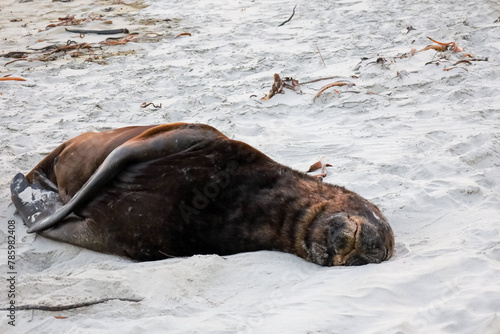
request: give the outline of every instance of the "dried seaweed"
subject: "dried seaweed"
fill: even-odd
[[[340,86],[350,85],[349,86],[355,85],[354,83],[336,82],[325,85],[325,86],[322,87],[318,93],[314,96],[313,101],[318,97],[326,90],[333,87]],[[338,93],[340,92],[336,90],[337,94]]]
[[[274,81],[270,91],[269,90],[269,94],[265,95],[261,100],[263,100],[265,101],[270,99],[277,94],[282,93],[284,93],[283,90],[285,84],[277,73],[275,73],[274,76]]]
[[[429,37],[426,38],[430,39],[433,42],[437,44],[438,45],[429,45],[427,46],[423,49],[418,52],[429,50],[434,50],[440,52],[444,52],[448,50],[452,50],[454,52],[464,52],[463,48],[459,47],[457,43],[455,42],[451,42],[447,43],[439,42]]]

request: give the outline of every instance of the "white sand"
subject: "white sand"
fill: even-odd
[[[43,31],[54,20],[72,13],[78,18],[101,13],[112,25],[92,20],[77,29],[127,28],[143,36],[149,32],[161,33],[159,38],[96,51],[97,61],[89,62],[67,56],[49,62],[21,61],[2,66],[13,59],[0,58],[0,75],[22,76],[27,82],[0,82],[0,219],[0,275],[7,276],[7,220],[17,221],[16,304],[63,305],[109,298],[144,298],[138,303],[115,300],[89,307],[57,312],[17,310],[16,327],[8,326],[5,311],[0,312],[0,333],[500,333],[500,23],[494,22],[500,15],[498,0],[458,1],[353,0],[331,1],[174,1],[148,0],[146,9],[138,1],[135,7],[101,0],[67,2],[2,0],[0,7],[0,54],[81,39],[59,27]],[[215,255],[137,263],[28,235],[10,200],[8,185],[16,172],[27,172],[63,141],[81,133],[129,125],[168,123],[176,121],[209,123],[234,139],[244,140],[280,162],[304,171],[321,156],[333,165],[325,182],[343,185],[379,205],[392,224],[396,238],[396,254],[388,263],[350,268],[323,268],[287,254],[268,252],[240,254],[223,258]],[[302,96],[289,90],[266,101],[259,100],[270,90],[274,73],[304,81],[332,76],[357,86],[330,88],[313,102],[317,90],[334,79],[302,86]],[[402,60],[391,58],[432,43],[425,36],[446,42],[455,41],[475,58],[489,58],[444,72],[464,55],[448,53],[439,65],[426,63],[440,58],[433,49]],[[4,308],[8,302],[5,280],[0,289],[0,303]],[[96,43],[106,36],[87,35],[82,41]],[[162,108],[140,108],[142,102],[162,103]],[[282,27],[276,26],[290,17],[294,4],[298,4],[294,18]],[[374,62],[379,56],[387,59],[386,68]],[[361,57],[370,57],[355,70]],[[188,31],[192,36],[173,37]]]

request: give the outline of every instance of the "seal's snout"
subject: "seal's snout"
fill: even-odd
[[[372,263],[379,263],[390,258],[393,254],[394,240],[393,232],[385,218],[378,218],[348,215],[349,214],[339,214],[334,220],[330,232],[330,245],[333,249],[334,256],[332,265],[343,265],[347,266],[362,265]]]
[[[360,225],[359,232],[356,239],[356,248],[358,255],[348,260],[348,265],[352,265],[372,263],[379,263],[388,259],[392,256],[394,247],[394,238],[392,230],[387,222],[380,220],[374,223],[374,222],[363,217],[361,217],[364,223]]]

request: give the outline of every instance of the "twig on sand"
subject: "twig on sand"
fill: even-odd
[[[471,58],[467,60],[471,62],[474,61],[487,61],[489,60],[487,56],[486,58]],[[464,61],[466,60],[461,60]],[[459,62],[461,62],[460,60]]]
[[[318,97],[326,90],[332,87],[338,86],[353,85],[351,86],[356,85],[353,83],[336,82],[328,84],[321,88],[319,92],[314,96],[313,101]],[[338,94],[338,91],[337,92]]]
[[[322,55],[319,48],[318,47],[317,45],[316,47],[318,52],[325,67],[327,67],[323,57],[322,56]]]
[[[4,67],[6,67],[6,66],[15,62],[21,61],[28,60],[27,58],[23,58],[19,59],[13,60],[4,64]]]
[[[143,300],[143,298],[138,299],[136,298],[105,298],[94,301],[86,302],[65,305],[56,306],[38,305],[24,305],[16,306],[16,310],[31,310],[54,311],[61,311],[79,308],[85,307],[107,302],[107,301],[116,300],[131,302],[139,302]],[[6,308],[2,308],[1,310],[9,310]]]
[[[278,27],[282,26],[290,21],[293,17],[295,13],[295,10],[297,5],[295,5],[293,9],[293,12],[289,19],[285,21],[279,25],[278,26]]]
[[[303,85],[304,85],[308,84],[313,83],[324,80],[328,80],[338,78],[335,76],[331,76],[333,77],[328,77],[316,79],[309,81],[300,83]]]

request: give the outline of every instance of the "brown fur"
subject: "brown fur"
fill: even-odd
[[[11,187],[13,201],[30,228],[38,226],[45,218],[54,220],[51,226],[42,228],[38,233],[46,237],[103,252],[125,256],[138,260],[156,260],[172,256],[214,253],[222,255],[257,250],[275,250],[292,253],[309,261],[323,265],[352,265],[384,261],[393,254],[394,237],[388,222],[376,206],[356,194],[341,187],[328,184],[279,164],[257,150],[241,142],[231,140],[215,129],[206,125],[176,123],[158,126],[131,127],[97,133],[86,133],[72,139],[58,147],[36,166],[25,178],[17,175]],[[35,202],[23,202],[20,193],[42,188],[51,200]],[[69,208],[74,204],[73,215],[57,218],[56,208],[63,204]],[[96,175],[109,176],[99,180]]]

